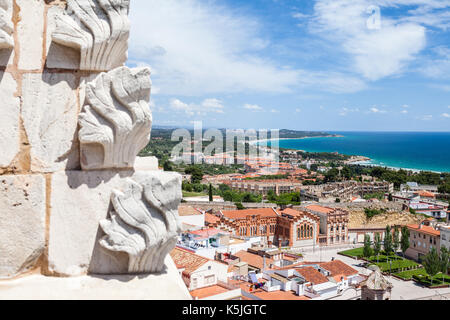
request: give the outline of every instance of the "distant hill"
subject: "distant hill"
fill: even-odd
[[[290,139],[310,137],[316,137],[337,136],[326,132],[312,131],[301,131],[285,129],[281,129],[279,132],[279,138],[284,139],[290,138]],[[182,127],[159,126],[155,125],[152,129],[152,137],[160,137],[169,138],[171,135],[173,130],[175,130]],[[182,129],[186,129],[190,131],[193,136],[193,128],[186,127]],[[225,135],[227,129],[221,127],[220,131]],[[269,130],[268,134],[268,138],[271,138]],[[206,131],[207,129],[202,130]]]

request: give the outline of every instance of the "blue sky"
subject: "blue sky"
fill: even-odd
[[[204,127],[253,128],[286,128],[300,130],[352,131],[450,131],[450,0],[235,0],[132,0],[130,16],[132,26],[128,65],[133,66],[150,66],[153,85],[151,103],[155,125],[188,126],[194,121],[203,121]]]

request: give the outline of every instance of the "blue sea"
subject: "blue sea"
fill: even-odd
[[[371,159],[367,164],[387,167],[440,172],[450,172],[450,132],[331,132],[329,133],[341,135],[344,137],[331,137],[313,138],[289,140],[279,140],[279,147],[298,150],[303,150],[309,152],[336,152],[349,155],[358,155],[367,157]]]

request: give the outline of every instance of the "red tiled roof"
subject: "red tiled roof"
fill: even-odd
[[[331,276],[339,275],[350,276],[357,274],[358,274],[358,271],[343,262],[339,260],[336,260],[328,262],[318,264],[322,268],[323,268],[331,273]]]
[[[264,266],[264,258],[256,254],[250,253],[246,251],[240,251],[232,255],[234,255],[239,258],[241,262],[245,262],[249,265],[258,269],[262,270]],[[274,263],[274,260],[270,258],[266,258],[266,268],[269,269],[270,265]]]
[[[195,298],[202,299],[208,297],[214,296],[229,291],[229,290],[221,286],[217,285],[213,285],[213,286],[206,287],[194,290],[190,292],[191,296]]]
[[[208,224],[212,224],[219,223],[221,219],[216,216],[210,213],[205,213],[205,222]]]
[[[202,215],[202,212],[195,208],[190,206],[186,206],[180,205],[178,208],[179,217],[180,216],[187,216],[198,215]]]
[[[309,267],[297,268],[296,271],[304,277],[307,282],[310,282],[315,285],[323,283],[329,282],[328,278],[324,276],[321,272],[312,267],[308,266]]]
[[[241,219],[245,219],[249,216],[258,215],[256,216],[265,217],[276,217],[278,216],[276,212],[273,209],[269,208],[261,208],[259,209],[235,210],[233,211],[221,211],[222,214],[226,217],[230,219],[238,220]]]
[[[171,256],[178,269],[185,269],[184,272],[185,274],[189,275],[203,265],[210,261],[209,259],[200,256],[190,251],[176,247],[170,252],[170,256]]]
[[[328,214],[334,211],[334,209],[318,205],[309,205],[311,206],[307,206],[307,210],[308,209],[312,211],[318,212],[326,214]]]
[[[440,236],[440,231],[433,228],[434,227],[423,225],[421,227],[417,224],[411,224],[406,226],[410,229],[421,233],[429,234],[435,236]]]
[[[242,288],[240,289],[260,299],[265,300],[312,300],[305,296],[297,296],[294,291],[281,291],[267,292],[262,289],[258,289],[250,291],[251,284],[247,282],[234,280],[229,282]]]

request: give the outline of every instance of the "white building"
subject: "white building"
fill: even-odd
[[[450,249],[450,227],[449,225],[443,226],[445,225],[441,225],[440,228],[440,247],[446,247],[449,251]]]

